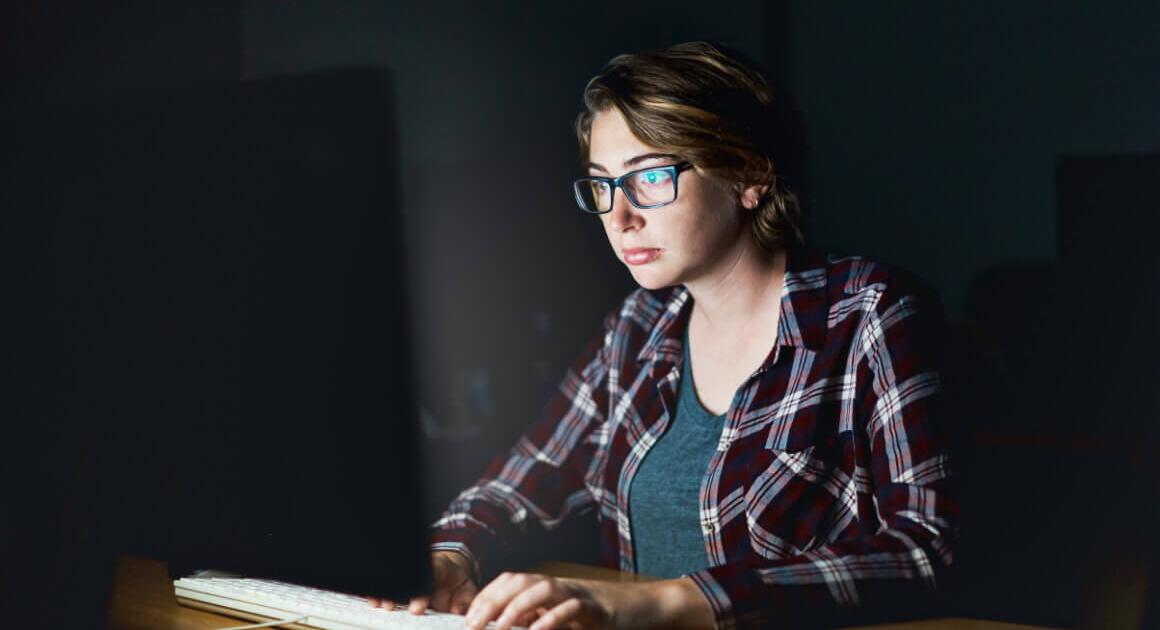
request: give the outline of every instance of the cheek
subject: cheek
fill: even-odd
[[[734,233],[743,219],[739,201],[735,192],[728,186],[715,182],[700,182],[698,188],[694,191],[694,195],[691,200],[692,206],[696,210],[693,214],[697,230],[717,236]]]
[[[748,217],[747,211],[743,209],[735,196],[724,195],[716,199],[715,211],[706,219],[712,222],[712,229],[723,237],[733,238],[741,231],[746,229]]]
[[[735,238],[740,228],[739,223],[741,219],[730,207],[718,205],[706,205],[703,211],[695,213],[690,219],[681,226],[681,232],[687,242],[703,253],[714,251],[722,247],[724,243],[731,241]]]

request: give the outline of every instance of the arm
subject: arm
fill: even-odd
[[[568,371],[541,416],[508,453],[493,460],[482,477],[472,486],[460,493],[433,527],[433,550],[458,552],[470,560],[478,582],[480,561],[499,552],[512,535],[524,530],[531,519],[546,528],[553,528],[574,512],[593,503],[593,498],[584,482],[598,445],[590,436],[603,423],[606,393],[602,385],[608,373],[603,351],[607,333],[615,324],[615,317],[610,314],[601,333],[594,337]]]
[[[870,496],[861,496],[858,503],[876,513],[878,524],[862,535],[815,548],[779,561],[756,558],[750,563],[719,566],[689,575],[712,605],[719,625],[783,622],[837,624],[848,611],[900,603],[911,608],[918,602],[931,599],[930,593],[952,561],[957,515],[954,487],[956,481],[944,428],[939,423],[942,316],[936,300],[890,288],[883,290],[856,337],[857,367],[854,430],[862,433],[869,446],[869,478],[864,481]]]

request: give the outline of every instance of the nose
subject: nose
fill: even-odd
[[[610,230],[617,232],[622,232],[639,229],[643,226],[643,217],[638,209],[631,205],[623,191],[618,191],[619,193],[614,196],[612,209],[604,215]]]

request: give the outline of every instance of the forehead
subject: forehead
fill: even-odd
[[[645,143],[633,134],[620,111],[613,107],[600,112],[593,118],[589,141],[589,160],[614,170],[618,169],[631,158],[648,153],[661,152],[658,148]]]

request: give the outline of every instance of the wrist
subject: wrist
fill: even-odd
[[[463,571],[477,587],[481,585],[479,568],[474,558],[465,553],[458,550],[451,549],[433,550],[433,557],[440,557],[454,565]]]
[[[688,577],[660,581],[646,584],[652,591],[647,599],[651,605],[651,622],[645,625],[673,628],[713,628],[715,624],[715,614],[709,602],[695,582]]]

